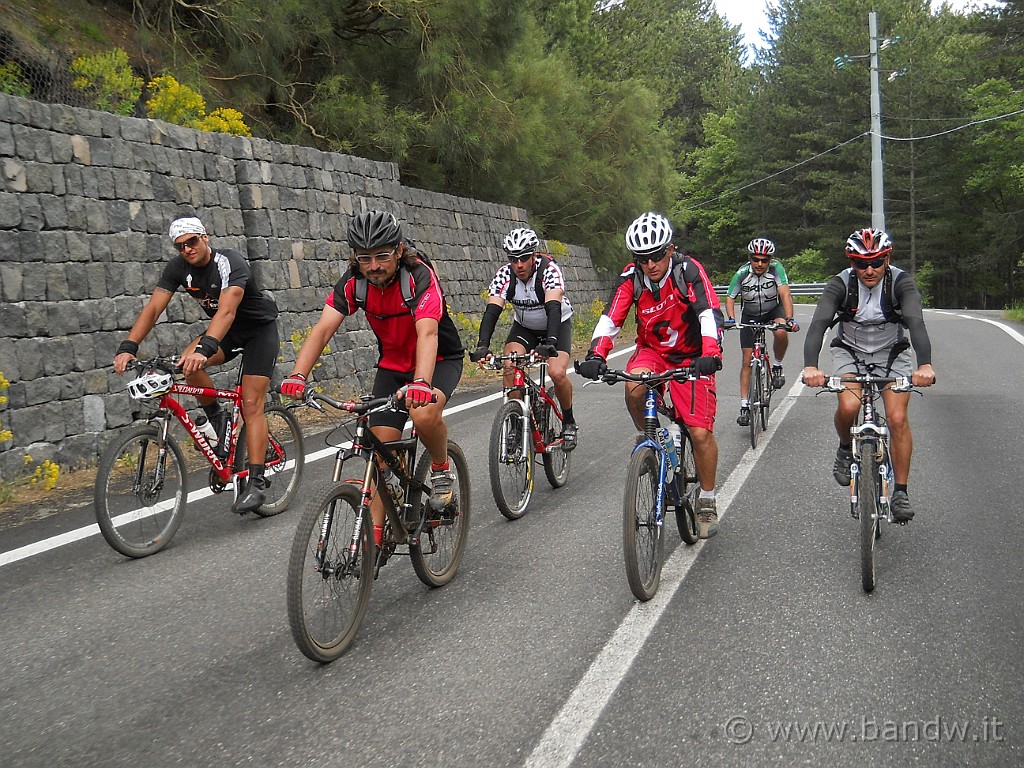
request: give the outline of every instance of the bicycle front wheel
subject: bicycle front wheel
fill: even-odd
[[[761,366],[762,383],[761,386],[761,402],[760,417],[762,430],[766,430],[768,426],[771,403],[774,387],[770,361],[766,359]]]
[[[564,486],[567,480],[571,464],[571,453],[565,451],[561,442],[553,445],[560,437],[562,425],[562,421],[555,415],[551,406],[547,404],[544,407],[544,422],[541,426],[541,430],[544,437],[545,451],[543,455],[543,463],[546,477],[550,485],[555,489]]]
[[[682,432],[683,444],[679,448],[680,465],[677,470],[675,483],[680,495],[681,503],[675,510],[677,524],[682,540],[690,546],[700,541],[695,519],[696,500],[700,489],[700,480],[694,456],[692,439],[688,432]]]
[[[491,430],[489,450],[489,471],[492,494],[501,514],[511,520],[519,519],[525,513],[532,494],[534,474],[533,446],[529,436],[528,420],[523,417],[521,405],[518,401],[506,401],[496,414]]]
[[[862,586],[865,592],[872,592],[876,586],[875,555],[876,532],[879,524],[877,512],[878,467],[875,451],[876,447],[872,441],[866,440],[861,443],[858,457],[859,469],[857,476],[858,509],[860,526],[860,541]]]
[[[305,462],[304,445],[301,429],[292,411],[279,404],[269,404],[264,411],[268,429],[268,443],[265,458],[266,499],[263,504],[254,511],[258,516],[267,517],[278,514],[286,509],[294,499],[299,487]],[[239,433],[235,465],[237,472],[246,467],[247,460],[247,449],[245,441],[246,429],[244,423]]]
[[[139,558],[153,554],[164,548],[171,540],[181,523],[187,498],[187,477],[185,460],[181,450],[173,438],[161,441],[159,427],[150,424],[134,427],[109,446],[101,459],[94,488],[94,504],[97,521],[103,537],[111,547],[125,556]]]
[[[349,483],[331,483],[317,490],[301,516],[291,548],[287,579],[287,611],[290,628],[296,645],[307,658],[322,663],[333,661],[343,654],[355,638],[366,612],[372,588],[374,559],[370,520],[359,521],[359,489]],[[356,525],[360,525],[357,551],[351,551]]]
[[[455,475],[455,484],[452,502],[439,513],[433,513],[421,491],[412,497],[413,509],[419,509],[421,515],[426,515],[423,530],[416,541],[410,542],[409,553],[416,574],[423,583],[432,587],[444,586],[453,578],[464,555],[468,536],[471,511],[470,475],[467,462],[461,448],[455,442],[448,440],[448,457]],[[421,481],[425,480],[430,469],[430,455],[425,450],[416,467],[415,478]]]
[[[751,415],[749,428],[750,434],[750,443],[752,448],[756,448],[762,429],[764,394],[764,377],[763,372],[765,367],[758,358],[754,358],[751,365],[750,390],[750,403]]]
[[[624,558],[628,583],[634,596],[641,601],[648,601],[656,594],[660,581],[664,544],[664,527],[657,517],[659,458],[653,449],[646,447],[638,450],[631,457],[626,476],[624,502],[623,529]]]

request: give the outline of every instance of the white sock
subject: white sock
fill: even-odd
[[[742,398],[741,401],[741,408],[749,408],[749,406],[750,402],[748,398]]]
[[[700,491],[699,497],[703,499],[714,499],[716,496],[716,492],[714,489],[710,491],[704,490],[703,487]]]

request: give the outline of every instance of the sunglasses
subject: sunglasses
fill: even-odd
[[[533,260],[535,256],[533,253],[516,256],[510,255],[508,257],[510,263],[522,263]]]
[[[181,252],[183,252],[187,249],[194,249],[200,240],[201,235],[194,235],[194,236],[184,241],[174,243],[175,247]]]
[[[771,259],[769,258],[759,258],[753,257],[750,259],[752,263],[769,263]]]
[[[656,263],[661,261],[668,255],[668,249],[667,247],[659,251],[651,254],[643,255],[636,255],[635,260],[638,265],[649,263]]]
[[[397,252],[398,247],[397,245],[389,251],[378,254],[361,254],[355,256],[357,262],[362,265],[368,265],[374,261],[381,262],[385,262],[391,259]]]
[[[878,269],[884,265],[887,257],[883,256],[869,261],[851,259],[851,265],[858,270],[865,270],[869,268]]]

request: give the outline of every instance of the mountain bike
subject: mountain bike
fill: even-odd
[[[865,374],[828,377],[822,391],[838,393],[848,390],[860,397],[861,410],[851,432],[853,439],[853,462],[851,466],[850,499],[851,516],[860,521],[860,545],[862,586],[865,592],[872,592],[876,585],[875,550],[877,541],[881,536],[881,521],[894,522],[889,504],[890,495],[894,482],[889,447],[889,430],[876,404],[886,386],[895,392],[914,392],[910,378]]]
[[[507,361],[511,365],[512,385],[505,388],[502,404],[495,416],[490,434],[489,455],[489,474],[493,497],[502,515],[511,520],[521,518],[525,513],[533,492],[535,458],[540,457],[547,480],[554,489],[565,485],[571,467],[571,453],[564,450],[562,436],[562,414],[556,401],[546,385],[547,359],[531,353],[514,353],[491,357],[488,367],[501,371]],[[537,379],[531,378],[527,368],[538,367]]]
[[[664,520],[667,513],[674,512],[681,539],[690,546],[699,540],[695,516],[696,501],[700,488],[699,475],[694,456],[692,439],[685,425],[674,420],[671,403],[662,392],[666,382],[696,380],[699,376],[693,366],[672,369],[658,374],[649,372],[633,374],[617,370],[607,370],[598,380],[609,384],[630,381],[646,386],[644,432],[632,452],[626,475],[623,512],[623,540],[626,575],[632,593],[638,600],[647,601],[654,597],[660,583],[664,549]],[[680,437],[678,444],[667,442],[669,431],[659,426],[659,412],[678,426]]]
[[[408,555],[418,578],[429,587],[444,586],[454,577],[464,554],[469,530],[471,507],[470,474],[462,449],[449,439],[447,452],[456,477],[453,501],[437,513],[427,503],[432,490],[428,480],[430,456],[425,450],[417,461],[420,441],[414,427],[410,437],[383,443],[368,427],[370,413],[398,407],[396,396],[341,402],[309,389],[303,403],[325,413],[321,403],[357,416],[351,443],[339,443],[331,481],[315,491],[303,511],[292,543],[287,574],[287,607],[290,629],[297,646],[307,658],[324,664],[340,657],[355,638],[367,610],[373,583],[382,567],[393,555]],[[386,515],[381,545],[375,546],[370,503],[376,495],[382,501]],[[365,463],[359,477],[346,478],[345,465],[352,460]]]
[[[101,459],[94,489],[95,512],[100,531],[109,545],[127,557],[140,558],[156,553],[168,545],[182,522],[188,494],[189,462],[170,429],[175,420],[180,423],[210,467],[207,482],[216,495],[231,487],[235,501],[243,491],[248,475],[245,430],[241,407],[241,366],[233,389],[204,388],[173,381],[180,371],[173,358],[157,358],[134,361],[128,367],[139,375],[127,385],[131,398],[156,407],[146,416],[146,422],[129,429],[107,447]],[[304,446],[300,427],[293,414],[280,404],[265,405],[269,436],[265,459],[266,501],[254,512],[263,518],[285,511],[297,492],[304,465]],[[225,432],[215,449],[177,398],[178,394],[209,397],[232,403]]]
[[[772,372],[772,361],[766,341],[766,332],[780,330],[792,332],[792,328],[784,323],[743,322],[725,328],[751,328],[753,332],[753,344],[750,362],[749,402],[750,414],[749,430],[751,447],[756,448],[761,434],[768,426],[772,395],[775,389]]]

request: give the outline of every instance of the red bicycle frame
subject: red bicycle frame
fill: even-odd
[[[185,384],[175,383],[169,391],[160,398],[159,408],[169,411],[181,423],[213,468],[219,480],[226,485],[235,476],[246,478],[248,473],[247,469],[236,473],[231,470],[235,463],[236,445],[233,432],[225,437],[229,442],[229,452],[223,461],[215,452],[181,403],[171,395],[180,394],[230,400],[233,404],[233,411],[230,424],[235,425],[238,421],[238,411],[241,400],[241,385],[231,390],[201,387]]]

